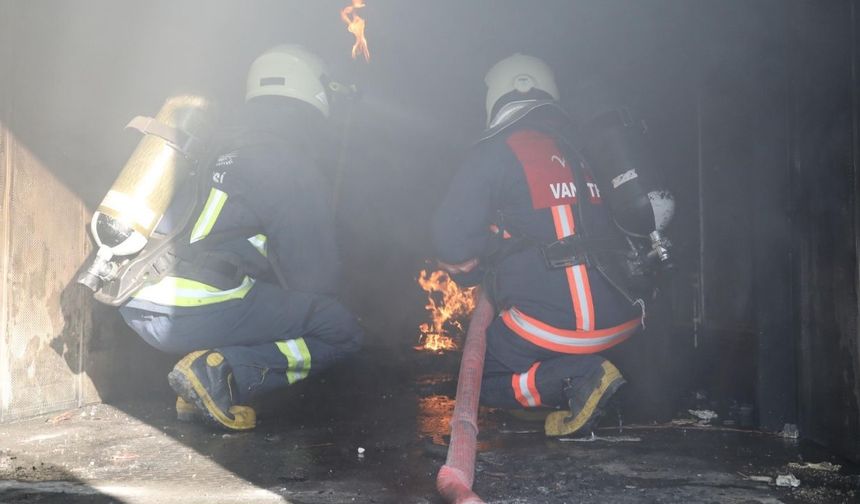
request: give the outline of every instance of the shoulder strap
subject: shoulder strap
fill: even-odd
[[[198,214],[204,198],[204,185],[211,168],[220,152],[220,148],[212,148],[202,157],[188,178],[186,183],[194,184],[191,200],[174,229],[163,235],[153,235],[140,253],[120,266],[113,280],[104,283],[100,289],[94,294],[94,298],[100,302],[114,306],[123,305],[144,283],[161,280],[176,265],[177,257],[172,253],[183,236],[187,236],[194,216]]]

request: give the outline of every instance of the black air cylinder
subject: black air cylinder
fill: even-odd
[[[656,229],[654,212],[648,195],[650,184],[649,176],[653,171],[644,140],[644,127],[641,122],[633,122],[626,111],[613,110],[600,115],[586,124],[581,134],[583,154],[597,178],[598,185],[607,199],[617,224],[627,234],[646,237]]]

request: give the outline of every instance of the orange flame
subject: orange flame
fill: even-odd
[[[428,293],[428,302],[425,307],[431,318],[431,322],[425,323],[419,326],[420,333],[419,344],[415,349],[436,352],[441,352],[458,348],[453,336],[464,333],[464,323],[475,307],[476,302],[474,294],[474,288],[461,289],[444,271],[436,271],[431,273],[422,269],[417,280],[422,289]]]
[[[352,5],[348,6],[341,10],[341,18],[347,25],[348,31],[354,35],[356,40],[352,50],[352,58],[355,60],[360,52],[368,62],[370,58],[370,54],[365,35],[365,20],[357,14],[357,10],[365,7],[364,0],[352,0]]]

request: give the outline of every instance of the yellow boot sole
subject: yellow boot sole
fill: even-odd
[[[193,404],[186,401],[181,396],[177,396],[175,408],[177,417],[177,420],[184,422],[192,422],[199,419],[202,419],[203,414]]]
[[[251,407],[236,405],[230,406],[228,413],[234,418],[231,418],[218,408],[203,384],[199,381],[191,368],[191,364],[208,351],[197,351],[189,354],[179,361],[167,377],[171,386],[184,401],[195,405],[203,414],[204,419],[216,426],[230,430],[238,431],[251,430],[256,426],[256,413]]]
[[[576,433],[587,425],[601,404],[601,400],[605,397],[608,398],[624,381],[620,372],[610,361],[605,361],[602,365],[604,372],[599,385],[590,395],[581,411],[574,418],[570,411],[556,411],[549,414],[545,421],[545,435],[552,437],[571,435]],[[611,393],[607,396],[606,392],[611,389]]]

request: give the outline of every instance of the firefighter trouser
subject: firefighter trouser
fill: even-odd
[[[227,302],[221,310],[183,310],[181,314],[169,315],[125,307],[120,310],[127,323],[150,345],[165,352],[183,354],[202,349],[218,349],[231,365],[238,390],[237,403],[244,404],[252,402],[255,398],[315,375],[358,350],[363,338],[363,331],[352,314],[333,297],[284,290],[271,284],[258,282],[247,296],[239,302]]]
[[[568,399],[563,390],[565,379],[588,375],[599,369],[605,359],[597,354],[584,354],[572,355],[553,352],[529,344],[513,349],[506,344],[516,335],[497,317],[487,330],[487,352],[485,358],[481,395],[481,403],[487,406],[508,409],[541,407],[558,408],[568,408]]]

